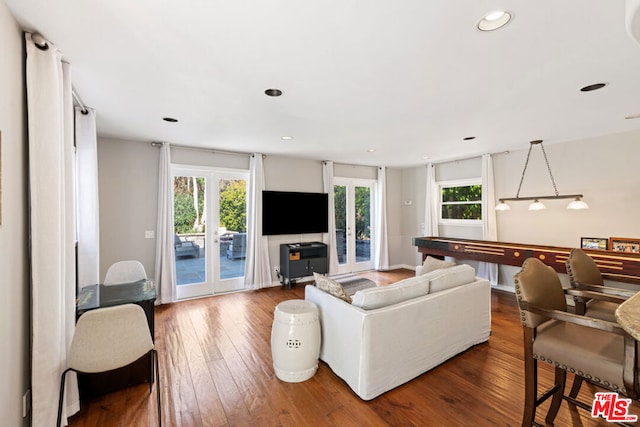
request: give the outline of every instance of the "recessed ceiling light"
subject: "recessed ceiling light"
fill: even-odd
[[[467,136],[469,137],[464,137],[463,140],[466,141],[470,141],[475,139],[477,137],[473,136]]]
[[[266,91],[265,89],[265,94],[272,97],[278,97],[282,95],[283,94],[282,90],[276,89],[267,89]]]
[[[425,156],[422,157],[422,159],[426,159],[425,160],[430,158],[430,157],[425,155]]]
[[[640,118],[640,113],[635,113],[637,114],[632,114],[625,117],[625,119],[636,119]]]
[[[292,140],[295,139],[291,136],[282,136],[281,139],[284,140]]]
[[[371,148],[366,151],[370,153],[377,151],[375,149]]]
[[[178,119],[177,119],[170,117],[165,117],[161,120],[163,120],[167,122],[174,123],[178,122]]]
[[[580,91],[584,92],[588,92],[600,89],[606,86],[607,86],[608,83],[595,83],[597,84],[592,84],[581,88]]]
[[[504,26],[509,23],[512,18],[512,13],[505,11],[494,11],[484,16],[477,24],[477,28],[482,31],[492,31],[500,28]]]

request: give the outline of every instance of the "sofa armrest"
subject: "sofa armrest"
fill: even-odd
[[[305,290],[305,299],[318,305],[322,339],[321,342],[320,359],[327,363],[336,374],[350,384],[357,382],[360,374],[362,350],[362,340],[365,317],[367,312],[327,293],[311,285],[306,285]]]

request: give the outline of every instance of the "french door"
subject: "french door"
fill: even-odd
[[[243,289],[246,249],[246,193],[247,173],[228,170],[181,166],[175,165],[173,169],[174,195],[174,237],[176,281],[176,297],[182,299],[234,291]]]
[[[338,273],[347,273],[368,270],[373,268],[372,249],[372,243],[375,238],[372,234],[373,228],[373,209],[375,180],[349,179],[335,177],[334,182],[334,198],[336,233],[336,243],[338,255]]]

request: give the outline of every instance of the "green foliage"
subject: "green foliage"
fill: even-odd
[[[482,185],[468,185],[470,186],[448,187],[442,187],[442,201],[445,202],[478,201],[482,199]]]
[[[482,207],[481,203],[482,197],[482,185],[467,185],[469,186],[446,187],[442,187],[442,219],[482,220]]]
[[[361,187],[355,186],[355,203],[356,217],[355,221],[356,237],[357,240],[369,240],[371,231],[370,226],[371,211],[370,210],[370,189],[367,187]],[[347,204],[346,186],[338,185],[334,185],[334,201],[336,228],[338,230],[346,230]]]
[[[356,225],[356,240],[369,240],[371,233],[370,227],[371,225],[371,218],[370,187],[357,187],[356,185],[355,190]]]
[[[175,232],[179,234],[189,233],[193,232],[193,226],[195,218],[195,211],[193,203],[193,198],[191,194],[174,194],[174,224]]]
[[[220,199],[220,225],[230,231],[246,232],[246,181],[242,180],[226,180],[221,182]]]
[[[346,230],[346,187],[344,186],[334,185],[334,198],[335,220],[336,224],[335,225],[337,230]]]

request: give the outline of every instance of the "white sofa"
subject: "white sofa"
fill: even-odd
[[[362,400],[370,400],[385,392],[409,381],[472,346],[489,340],[491,326],[491,298],[489,281],[475,277],[475,271],[466,264],[437,270],[387,286],[372,288],[356,292],[351,304],[311,285],[305,287],[305,299],[317,303],[319,310],[322,335],[320,359],[327,363],[334,373],[344,380]]]

